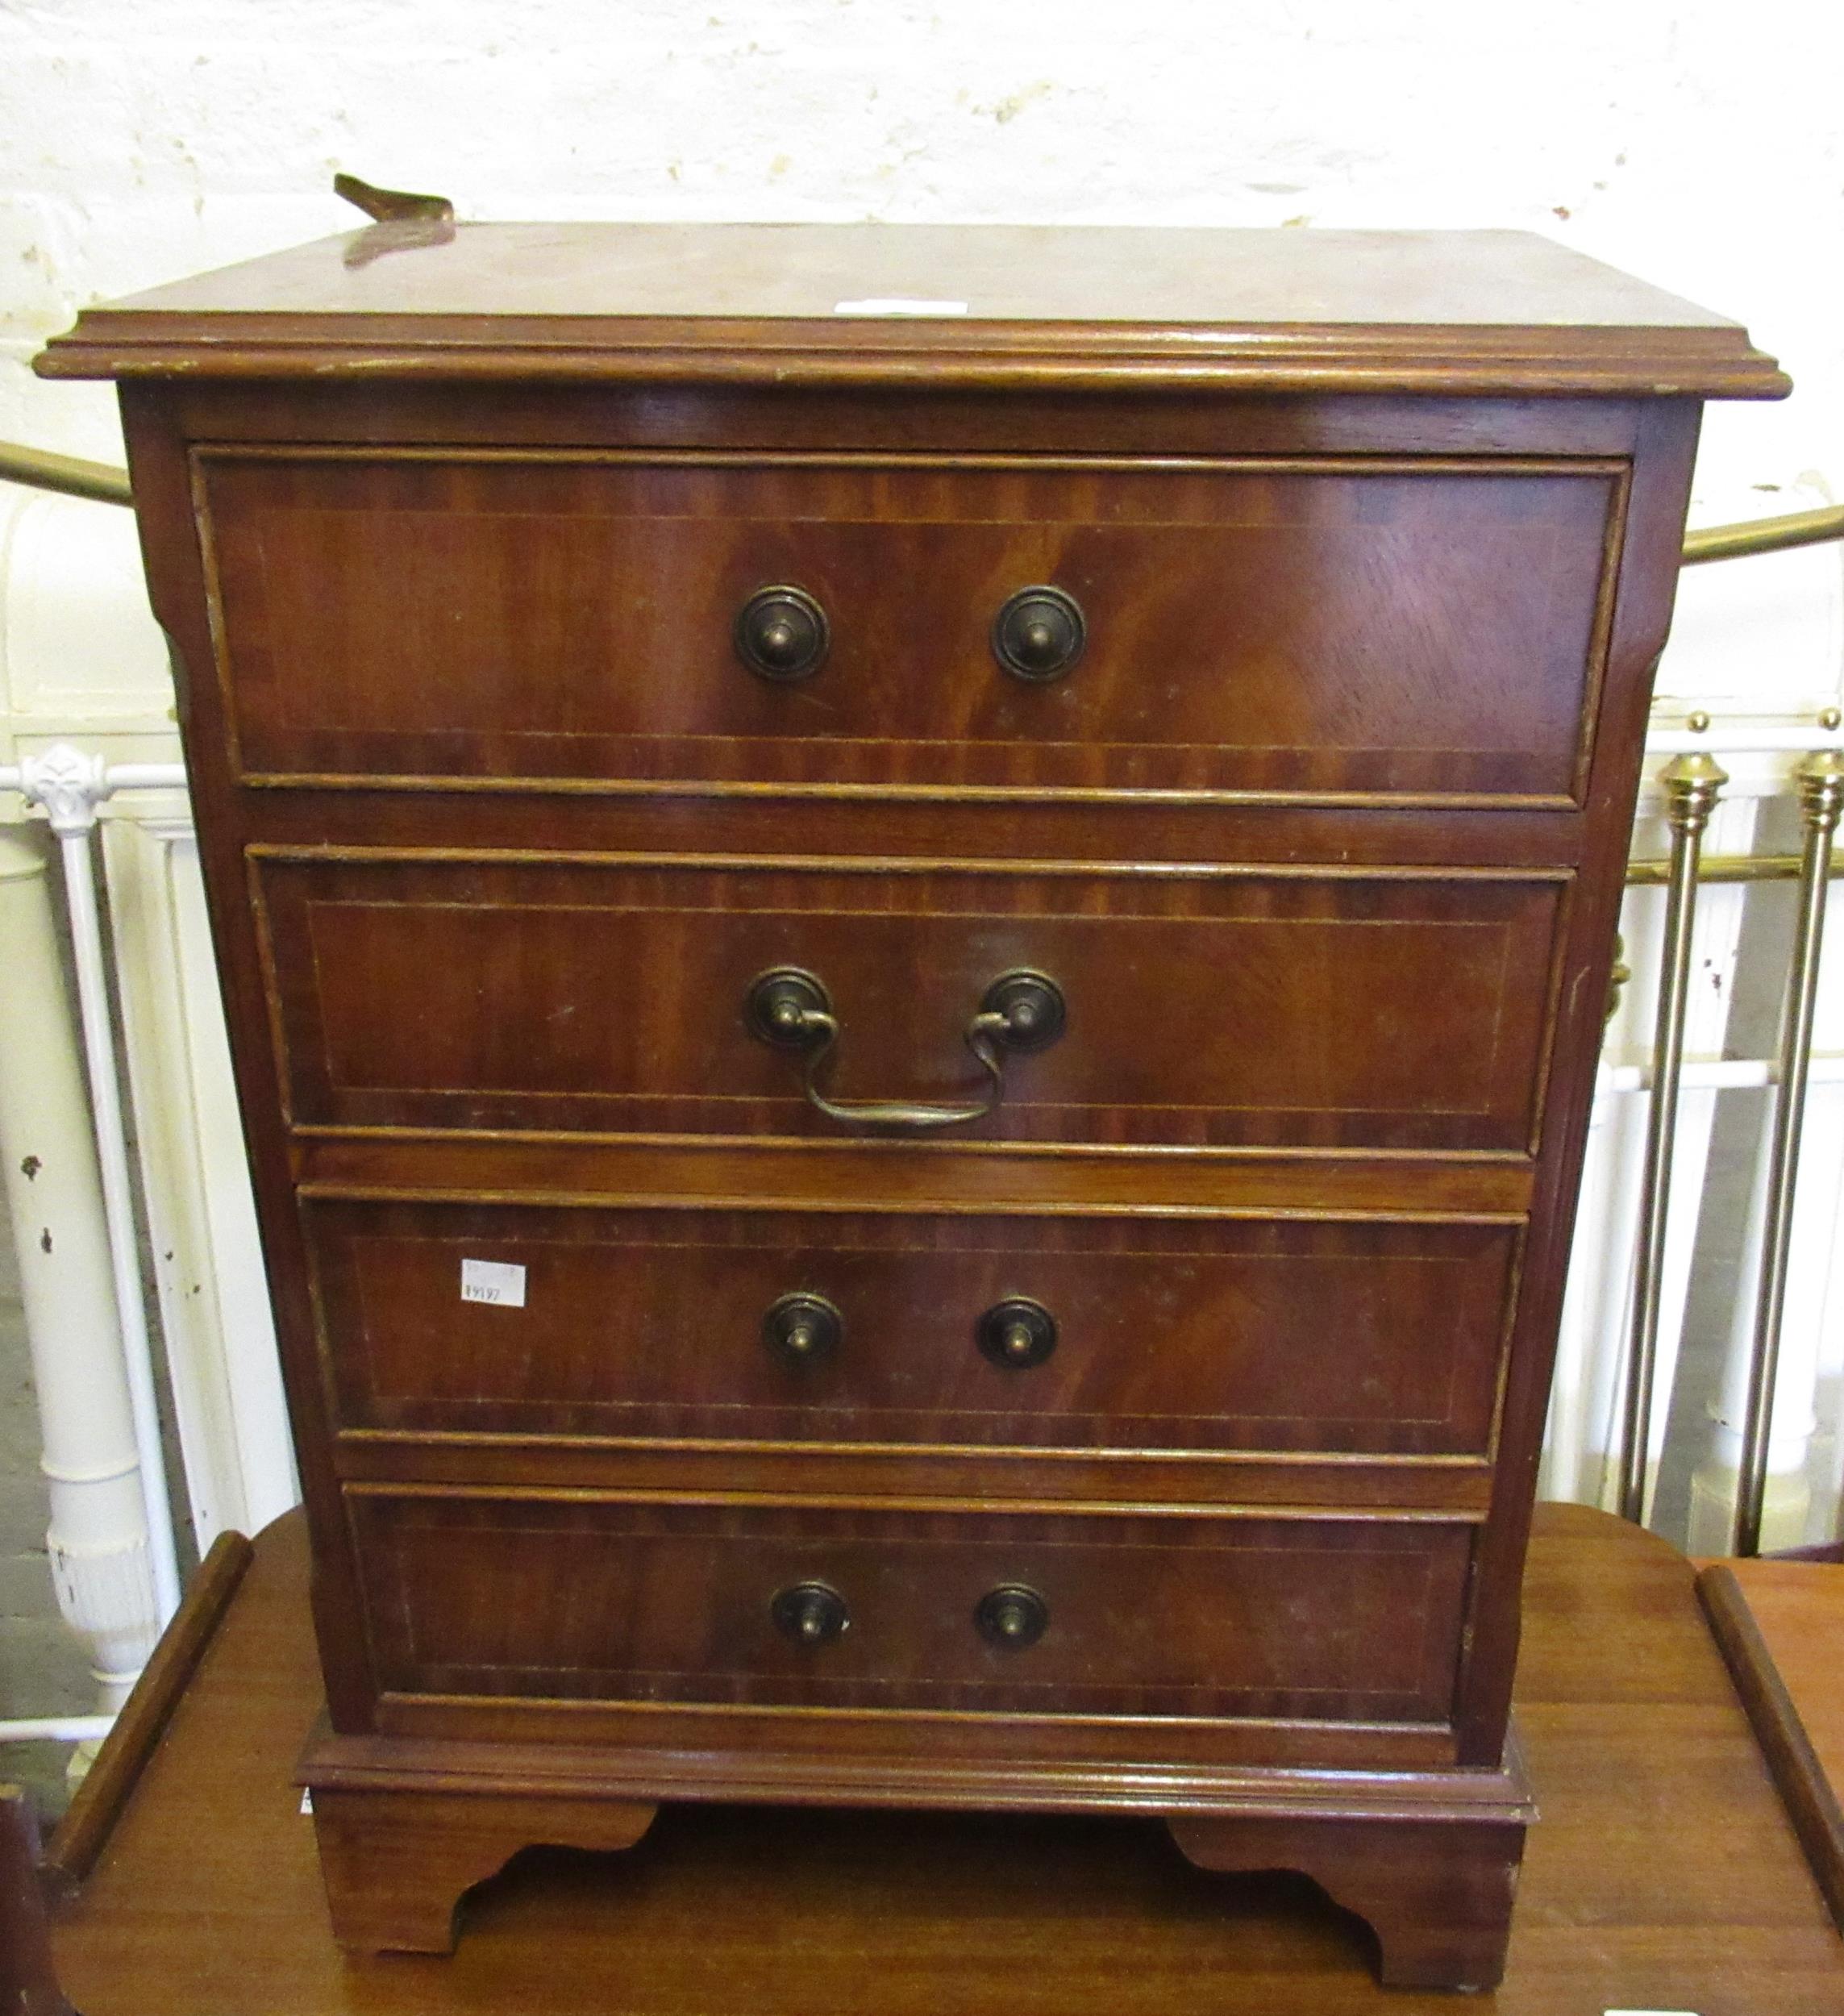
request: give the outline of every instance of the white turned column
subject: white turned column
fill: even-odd
[[[298,1501],[276,1345],[189,814],[182,795],[135,794],[113,800],[115,814],[101,824],[122,1029],[168,1377],[197,1544],[202,1553],[227,1528],[255,1533]]]
[[[112,1263],[84,1076],[54,924],[42,838],[37,829],[0,824],[0,945],[4,945],[4,985],[0,989],[0,1156],[15,1242],[40,1419],[51,1510],[48,1542],[58,1602],[67,1622],[89,1642],[104,1710],[119,1707],[158,1635],[157,1608],[135,1439],[113,1285]]]

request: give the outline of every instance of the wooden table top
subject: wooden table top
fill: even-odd
[[[481,317],[668,317],[816,320],[902,308],[910,317],[1177,326],[1328,325],[1501,327],[1734,328],[1728,319],[1552,240],[1526,231],[1284,230],[1125,227],[572,222],[470,223],[402,231],[391,254],[357,262],[351,256],[385,237],[373,227],[281,250],[127,298],[110,309],[181,316],[232,314]]]
[[[1796,1703],[1816,1756],[1833,1787],[1844,1787],[1844,1564],[1770,1560],[1734,1560],[1726,1564],[1742,1589],[1786,1688]]]
[[[310,1822],[292,1781],[295,1756],[320,1704],[306,1610],[305,1538],[297,1514],[260,1536],[256,1561],[94,1873],[56,1930],[63,1986],[84,2016],[437,2016],[444,2010],[560,2016],[1122,2016],[1228,2009],[1316,2016],[1454,2010],[1452,1997],[1377,1989],[1363,1929],[1299,1877],[1215,1878],[1190,1868],[1154,1822],[713,1808],[668,1811],[639,1847],[607,1859],[536,1850],[470,1900],[455,1958],[345,1958],[330,1939]],[[1541,1507],[1530,1563],[1518,1716],[1543,1818],[1531,1832],[1505,1985],[1466,2007],[1546,2016],[1638,2010],[1746,2016],[1844,2010],[1844,1955],[1695,1601],[1691,1566],[1662,1542],[1593,1510]]]
[[[1844,1566],[1831,1557],[1834,1549],[1818,1549],[1790,1558],[1713,1562],[1698,1576],[1698,1594],[1796,1834],[1837,1924],[1844,1930]]]

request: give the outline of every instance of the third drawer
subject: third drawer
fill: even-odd
[[[304,1206],[325,1353],[343,1427],[392,1432],[1004,1447],[1481,1456],[1490,1453],[1501,1368],[1513,1311],[1521,1228],[1517,1222],[1072,1214],[991,1216],[723,1209],[557,1207],[315,1198]]]

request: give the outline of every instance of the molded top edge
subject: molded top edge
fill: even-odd
[[[1366,232],[1030,227],[453,223],[414,219],[381,224],[203,275],[88,311],[36,361],[44,376],[550,377],[849,382],[1138,384],[1151,386],[1783,396],[1789,383],[1737,324],[1542,238],[1517,232]]]

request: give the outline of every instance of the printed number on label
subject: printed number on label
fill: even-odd
[[[464,1258],[461,1264],[460,1295],[462,1300],[518,1308],[525,1307],[527,1268],[522,1264]]]

